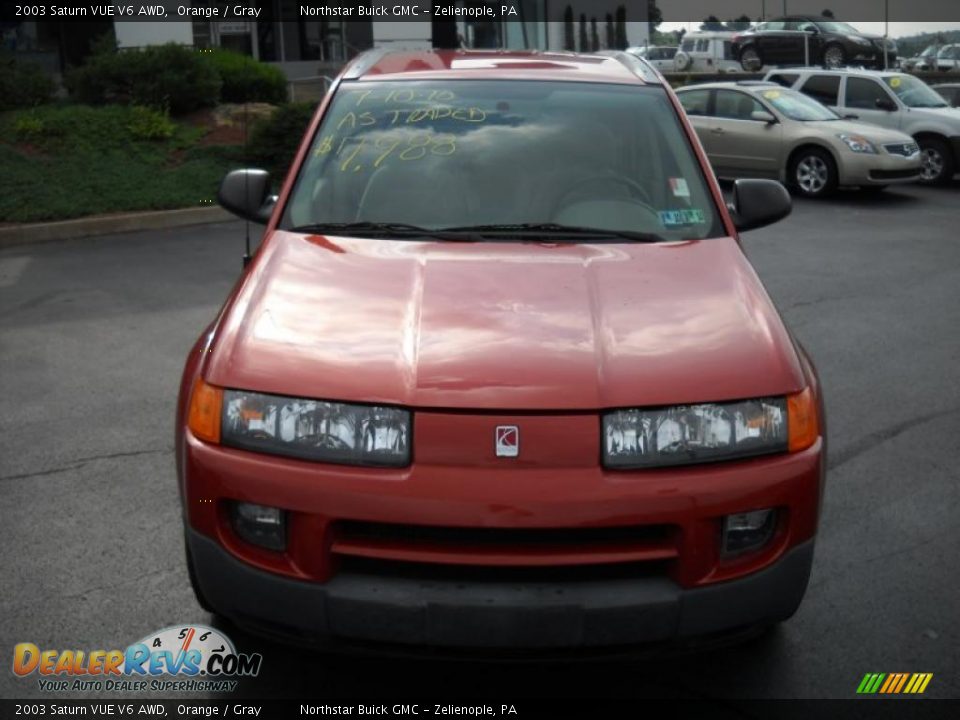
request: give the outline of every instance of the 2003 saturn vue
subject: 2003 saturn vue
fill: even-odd
[[[263,241],[221,311],[190,352],[182,380],[175,440],[190,578],[201,605],[253,630],[316,643],[543,650],[641,645],[776,624],[794,614],[807,587],[824,484],[825,446],[822,400],[815,369],[778,314],[739,244],[738,232],[774,222],[790,213],[790,196],[773,180],[739,180],[728,208],[673,91],[651,67],[630,55],[374,51],[351,62],[322,101],[278,197],[263,170],[236,170],[222,181],[219,202],[242,217],[267,223]]]

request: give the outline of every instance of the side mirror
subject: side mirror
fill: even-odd
[[[764,122],[768,124],[772,124],[776,123],[776,118],[770,113],[766,111],[759,110],[751,112],[751,120],[760,122]]]
[[[218,203],[227,210],[241,218],[261,224],[267,223],[277,200],[277,196],[269,196],[270,186],[270,176],[267,171],[259,169],[238,169],[228,173],[221,182],[217,195]]]
[[[891,100],[887,98],[877,98],[875,102],[877,108],[885,111],[892,112],[897,110],[897,104]]]
[[[732,202],[727,206],[737,229],[742,232],[762,227],[777,222],[790,214],[792,207],[790,195],[781,183],[773,180],[759,179],[742,179],[734,181]]]

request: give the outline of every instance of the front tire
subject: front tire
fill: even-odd
[[[763,66],[763,61],[757,49],[752,46],[748,46],[741,51],[740,58],[740,64],[744,71],[749,72],[758,72]]]
[[[938,138],[924,138],[919,141],[922,165],[920,183],[927,185],[944,185],[950,182],[956,170],[953,156],[947,143]]]
[[[794,190],[804,197],[815,198],[825,197],[831,194],[836,190],[838,182],[838,173],[836,164],[829,152],[819,148],[805,148],[796,153],[791,161],[788,173],[790,183]]]
[[[823,61],[824,67],[832,69],[844,67],[847,63],[846,53],[841,45],[831,44],[825,47],[823,57]]]

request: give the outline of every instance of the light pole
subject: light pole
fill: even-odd
[[[889,0],[885,0],[885,22],[884,45],[884,69],[889,69],[888,42],[889,44]]]

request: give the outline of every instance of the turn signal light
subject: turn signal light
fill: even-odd
[[[819,436],[819,425],[817,407],[813,394],[809,387],[802,391],[787,397],[788,423],[788,451],[793,452],[804,450],[814,444]]]
[[[191,395],[188,422],[188,427],[196,437],[207,442],[220,443],[221,413],[223,398],[223,389],[206,384],[199,376],[194,385]]]

